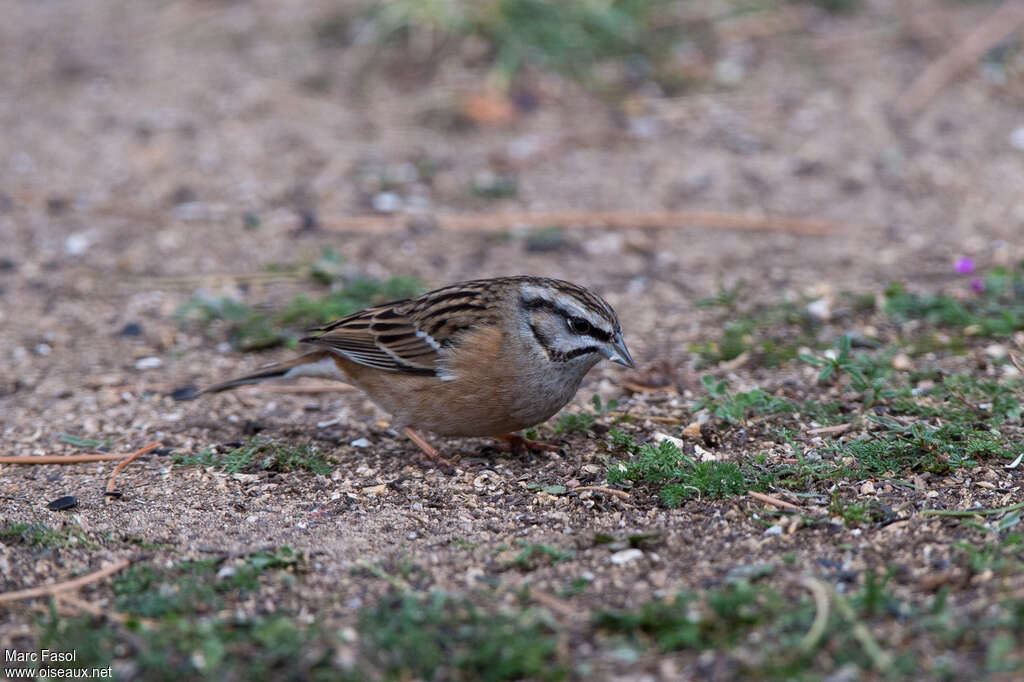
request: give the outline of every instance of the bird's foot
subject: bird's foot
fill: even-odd
[[[431,445],[424,437],[412,428],[406,427],[402,431],[413,443],[417,445],[424,454],[426,460],[436,465],[445,473],[451,474],[455,472],[455,467],[453,463],[441,455],[438,450]]]
[[[515,455],[522,455],[531,450],[558,453],[562,452],[562,447],[555,444],[525,438],[517,434],[511,433],[495,436],[495,438],[504,441],[508,450]]]

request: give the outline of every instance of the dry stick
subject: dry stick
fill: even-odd
[[[836,425],[811,429],[806,432],[807,435],[830,435],[841,434],[853,427],[851,423],[844,423]]]
[[[54,596],[61,602],[94,616],[108,619],[123,625],[130,620],[137,622],[144,627],[151,628],[156,626],[157,622],[153,619],[134,616],[130,617],[118,612],[106,610],[90,602],[84,600],[74,595],[66,593],[62,593]]]
[[[891,667],[892,661],[891,656],[880,647],[862,621],[858,619],[853,609],[845,597],[837,592],[832,586],[823,584],[830,593],[831,599],[835,604],[841,616],[847,620],[852,626],[852,633],[858,641],[878,671],[883,673]]]
[[[133,453],[123,461],[116,466],[109,477],[106,488],[106,493],[114,492],[115,488],[115,480],[118,475],[127,465],[140,456],[159,447],[163,443],[159,442],[155,442],[147,445]]]
[[[800,642],[799,647],[803,653],[807,654],[815,649],[826,629],[828,620],[830,603],[828,589],[820,580],[809,576],[804,576],[801,580],[801,584],[811,592],[815,602],[816,610],[815,618],[810,628]]]
[[[604,493],[625,499],[630,499],[629,492],[609,488],[602,486],[580,486],[571,489],[571,492],[591,491]]]
[[[434,216],[440,230],[479,233],[504,231],[512,227],[540,228],[555,225],[568,227],[643,228],[670,229],[691,226],[749,231],[775,231],[815,235],[823,235],[837,232],[835,224],[821,220],[736,214],[708,211],[668,211],[646,212],[622,211],[554,211],[550,212],[471,213]],[[323,219],[320,224],[328,230],[376,233],[389,233],[402,229],[408,220],[407,216],[351,216]]]
[[[579,611],[566,601],[531,586],[529,588],[529,597],[538,603],[558,613],[564,617],[572,619],[580,616]]]
[[[0,456],[0,464],[67,464],[87,462],[114,461],[131,457],[133,453],[103,453],[101,454],[63,455],[53,455],[35,456],[31,455],[19,456]]]
[[[1011,0],[998,8],[984,20],[960,42],[934,62],[929,65],[902,95],[896,106],[896,113],[905,119],[912,118],[921,112],[939,92],[957,76],[974,64],[986,52],[1001,41],[1024,27],[1024,3],[1019,0]]]
[[[776,507],[798,511],[802,510],[799,506],[785,501],[770,495],[754,491],[748,491],[747,495],[751,498]]]
[[[1013,353],[1008,353],[1010,361],[1018,371],[1024,376],[1024,364],[1019,357],[1018,357]]]
[[[52,596],[64,592],[74,590],[118,572],[131,564],[131,560],[124,559],[94,572],[71,580],[38,587],[4,593],[0,593],[0,603],[29,599],[46,596]]]
[[[1005,507],[989,509],[959,510],[948,510],[932,509],[924,510],[919,513],[923,516],[967,517],[978,515],[984,516],[1004,513],[1020,509],[1024,509],[1024,502]]]

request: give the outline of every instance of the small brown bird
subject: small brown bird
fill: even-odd
[[[512,449],[521,450],[524,446],[558,450],[547,444],[529,441],[512,433],[548,420],[573,398],[585,374],[602,358],[630,367],[634,365],[622,337],[620,323],[613,309],[601,298],[582,287],[565,281],[531,276],[518,276],[462,282],[429,292],[417,298],[400,300],[367,309],[321,327],[302,341],[320,348],[287,362],[270,365],[253,374],[207,388],[200,393],[217,392],[276,378],[315,377],[335,379],[359,388],[394,418],[394,424],[431,458],[448,463],[415,429],[425,429],[443,436],[491,436],[507,441]]]

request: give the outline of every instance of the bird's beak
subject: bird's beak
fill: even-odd
[[[620,333],[615,336],[611,344],[602,348],[602,352],[608,360],[630,368],[635,368],[635,365]]]

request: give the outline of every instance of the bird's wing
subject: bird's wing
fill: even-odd
[[[306,343],[329,348],[358,364],[385,371],[424,375],[436,375],[441,346],[418,327],[415,320],[405,312],[407,301],[399,301],[359,312],[315,330],[316,334],[301,340]]]
[[[397,301],[362,311],[315,330],[317,334],[302,341],[330,348],[356,363],[385,371],[413,374],[442,376],[447,348],[458,346],[462,334],[469,329],[493,325],[498,321],[495,294],[480,282],[468,282],[432,291],[416,299]]]

